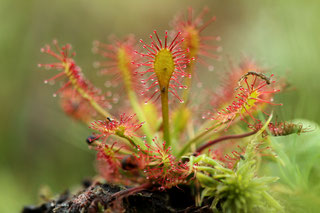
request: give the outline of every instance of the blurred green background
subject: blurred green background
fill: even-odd
[[[121,37],[133,32],[138,38],[144,38],[155,29],[162,31],[170,28],[168,24],[177,12],[186,11],[188,6],[193,6],[198,13],[205,5],[211,9],[210,14],[217,16],[217,21],[206,30],[205,34],[221,35],[222,39],[220,43],[223,48],[222,56],[229,56],[237,61],[244,55],[254,58],[263,65],[272,68],[271,72],[286,78],[294,89],[277,96],[277,101],[285,104],[278,112],[279,116],[286,119],[303,118],[320,123],[319,93],[320,67],[320,2],[316,0],[288,0],[266,1],[246,0],[242,1],[234,0],[223,1],[218,0],[98,0],[93,1],[77,0],[0,0],[0,94],[1,98],[0,117],[0,212],[19,212],[24,204],[37,204],[39,187],[48,185],[55,194],[80,183],[83,178],[93,176],[95,172],[93,165],[95,154],[86,147],[85,138],[91,133],[88,128],[66,117],[60,109],[58,101],[51,96],[58,86],[43,85],[43,80],[54,75],[49,71],[37,68],[38,63],[48,62],[48,58],[40,54],[40,48],[55,38],[61,43],[70,42],[77,53],[76,60],[83,69],[87,77],[93,81],[97,78],[96,70],[92,68],[92,62],[98,57],[91,54],[92,40],[106,41],[110,33]],[[217,67],[214,72],[222,72],[226,64],[226,59],[220,62],[208,61]],[[201,75],[208,75],[208,71],[204,70]],[[210,73],[213,79],[216,74]]]

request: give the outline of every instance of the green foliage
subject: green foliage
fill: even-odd
[[[273,189],[278,192],[285,205],[288,212],[317,212],[320,206],[320,185],[319,181],[320,173],[320,168],[318,164],[320,157],[320,132],[319,127],[317,124],[307,121],[301,120],[297,120],[296,123],[300,123],[309,128],[310,132],[299,136],[295,135],[282,137],[272,137],[271,140],[274,148],[278,155],[278,162],[270,162],[265,166],[269,172],[273,175],[279,176],[280,178],[279,184]]]
[[[284,210],[281,206],[269,193],[269,185],[279,179],[275,177],[257,177],[256,173],[257,171],[255,156],[256,156],[256,143],[254,139],[248,144],[246,153],[243,157],[237,164],[236,168],[233,170],[222,167],[218,162],[204,155],[202,155],[191,161],[193,163],[198,163],[199,166],[196,166],[196,175],[197,179],[204,188],[201,196],[202,200],[206,197],[213,197],[212,209],[218,213],[220,209],[223,212],[255,212],[258,210],[262,211],[268,209],[269,212],[271,207],[273,211],[281,212]]]

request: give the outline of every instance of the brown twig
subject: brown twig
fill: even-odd
[[[118,192],[113,194],[111,198],[112,199],[118,198],[120,197],[124,197],[122,196],[133,194],[147,189],[151,187],[153,185],[149,183],[144,183],[146,184],[143,184],[139,186],[134,187],[121,191]]]

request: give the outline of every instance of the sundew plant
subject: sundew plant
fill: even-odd
[[[79,66],[70,44],[60,45],[55,39],[52,45],[47,45],[40,51],[52,57],[50,62],[38,65],[56,74],[43,82],[51,85],[56,83],[62,86],[52,95],[59,97],[61,106],[64,112],[74,119],[87,125],[93,131],[86,140],[90,149],[97,153],[97,169],[101,178],[107,183],[124,185],[128,188],[121,195],[147,190],[165,191],[171,188],[186,185],[192,189],[196,204],[200,206],[209,203],[211,210],[218,212],[246,212],[269,211],[280,212],[284,211],[283,205],[274,198],[271,186],[278,181],[278,177],[269,177],[257,172],[266,159],[270,161],[279,162],[279,155],[270,138],[302,133],[309,131],[299,123],[275,120],[272,111],[274,107],[282,107],[281,103],[274,101],[274,96],[286,88],[285,80],[271,74],[269,70],[262,68],[252,59],[245,57],[238,63],[231,63],[227,71],[213,70],[216,79],[220,78],[220,85],[213,89],[198,88],[193,91],[195,85],[202,86],[198,76],[206,76],[208,69],[212,70],[216,62],[226,60],[221,56],[218,35],[208,35],[203,32],[209,27],[214,27],[215,17],[210,17],[206,8],[196,16],[191,8],[184,14],[176,16],[171,23],[172,28],[164,32],[152,31],[147,40],[137,39],[131,34],[124,38],[111,38],[108,43],[94,41],[93,52],[97,54],[97,60],[94,64],[101,78],[105,78],[106,89],[100,89],[86,78]],[[117,87],[117,92],[110,87]]]

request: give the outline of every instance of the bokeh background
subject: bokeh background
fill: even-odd
[[[91,53],[92,41],[98,40],[106,42],[110,33],[120,37],[132,33],[138,38],[145,38],[155,29],[160,31],[172,29],[168,24],[177,12],[186,11],[188,6],[193,6],[197,13],[205,6],[209,6],[211,15],[217,15],[217,21],[205,30],[205,34],[221,35],[222,39],[220,44],[223,48],[222,56],[229,56],[237,61],[244,55],[255,58],[262,65],[270,68],[270,72],[286,78],[291,86],[291,90],[277,96],[277,100],[285,105],[276,113],[283,119],[302,118],[320,123],[320,109],[319,105],[320,91],[320,2],[316,0],[280,0],[276,1],[236,0],[223,1],[219,0],[101,0],[90,1],[82,0],[0,0],[0,7],[0,161],[0,212],[19,212],[25,204],[37,204],[39,188],[47,185],[55,194],[77,185],[85,178],[95,175],[95,170],[93,165],[95,154],[86,147],[85,138],[91,133],[87,127],[75,122],[64,115],[57,100],[51,95],[58,87],[45,85],[42,81],[52,75],[51,70],[47,71],[36,67],[38,63],[45,62],[49,59],[40,53],[40,48],[56,38],[61,43],[70,42],[77,53],[76,60],[90,80],[98,79],[92,64],[97,57]],[[216,67],[212,74],[204,67],[200,76],[215,79],[215,73],[222,72],[227,63],[225,59],[220,62],[208,61]],[[210,82],[204,82],[206,86],[211,86]]]

